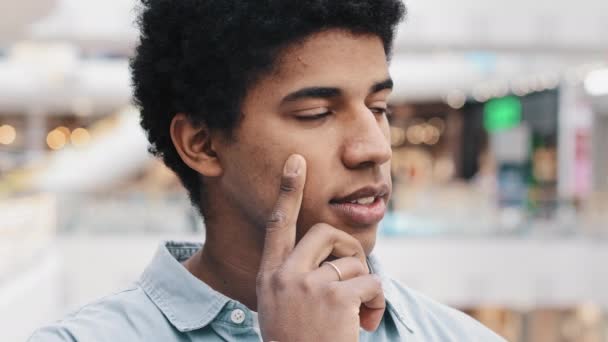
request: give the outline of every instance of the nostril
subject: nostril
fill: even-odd
[[[366,161],[359,164],[359,168],[363,169],[366,168],[371,168],[378,164],[374,163],[376,162],[370,161]]]

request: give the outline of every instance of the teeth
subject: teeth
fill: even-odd
[[[351,203],[363,205],[367,205],[372,203],[375,201],[375,197],[373,196],[369,197],[361,198],[359,199],[351,202]]]

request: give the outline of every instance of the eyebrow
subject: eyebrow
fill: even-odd
[[[322,98],[324,99],[336,97],[341,95],[341,90],[337,88],[333,87],[310,87],[308,88],[304,88],[293,92],[284,97],[281,102],[283,103],[292,102],[302,99],[307,98]]]
[[[370,94],[372,94],[388,89],[392,90],[394,85],[393,81],[390,77],[385,80],[374,84],[370,89]]]
[[[293,92],[285,96],[281,101],[282,104],[290,102],[294,102],[305,98],[312,99],[316,98],[327,99],[336,97],[340,96],[342,92],[339,88],[333,87],[306,87]],[[385,80],[376,83],[371,86],[369,90],[370,94],[372,94],[388,89],[393,89],[393,81],[390,77]]]

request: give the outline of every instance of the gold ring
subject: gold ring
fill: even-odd
[[[334,264],[332,262],[326,261],[322,264],[324,265],[327,264],[331,266],[336,272],[338,276],[340,282],[341,280],[342,282],[342,274],[338,267]]]

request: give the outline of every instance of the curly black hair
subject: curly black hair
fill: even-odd
[[[169,131],[171,121],[177,113],[185,113],[193,123],[203,123],[212,129],[216,128],[231,133],[241,116],[240,107],[247,91],[259,78],[272,70],[278,56],[282,50],[314,33],[333,28],[344,29],[356,34],[374,34],[382,39],[387,56],[390,55],[395,28],[405,15],[406,9],[401,0],[162,0],[141,0],[141,11],[138,18],[140,41],[131,63],[135,103],[141,111],[141,125],[147,133],[151,153],[162,158],[165,164],[177,174],[189,194],[191,202],[202,211],[201,180],[198,173],[187,166],[180,158],[172,142]]]

